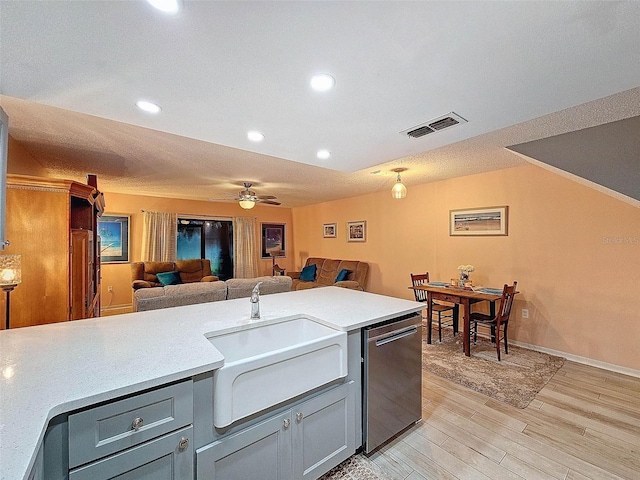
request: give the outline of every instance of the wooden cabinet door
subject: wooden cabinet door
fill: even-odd
[[[89,295],[91,278],[90,269],[92,265],[89,260],[91,249],[91,244],[92,232],[85,230],[72,229],[71,234],[70,263],[71,269],[71,280],[70,284],[71,300],[71,320],[87,318],[87,312],[90,305]]]
[[[271,480],[291,480],[291,427],[290,410],[215,442],[202,448],[197,451],[197,480],[246,480],[250,479]]]
[[[315,479],[348,458],[355,453],[355,401],[353,387],[353,381],[311,399],[292,409],[292,420],[294,427],[292,431],[293,455],[293,474],[295,479]]]

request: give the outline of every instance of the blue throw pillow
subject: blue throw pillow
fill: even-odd
[[[303,281],[313,281],[315,280],[317,265],[315,264],[311,264],[311,265],[304,267],[302,270],[299,278]]]
[[[163,286],[181,284],[183,283],[180,276],[179,272],[175,271],[169,272],[163,272],[156,275],[159,281]]]
[[[336,283],[342,281],[347,280],[347,278],[350,272],[346,269],[342,269],[338,274],[335,280]]]

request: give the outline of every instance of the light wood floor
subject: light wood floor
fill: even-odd
[[[398,437],[370,457],[384,472],[386,478],[412,480],[435,479],[557,479],[561,480],[640,479],[640,379],[567,361],[535,399],[525,410],[515,408],[427,373],[423,377],[423,421]]]

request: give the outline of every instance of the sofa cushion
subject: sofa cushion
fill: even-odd
[[[226,280],[227,288],[227,299],[246,298],[250,297],[253,289],[258,282],[262,282],[259,289],[261,295],[286,292],[291,290],[292,280],[290,276],[265,276],[253,278],[237,278]]]
[[[171,285],[164,287],[165,295],[165,307],[172,307],[202,303],[221,301],[226,299],[227,289],[225,282],[195,282],[193,283],[186,283],[175,285]]]
[[[144,262],[144,280],[153,284],[153,283],[161,285],[157,278],[157,273],[168,272],[176,270],[174,262]]]
[[[316,277],[316,273],[317,267],[314,263],[303,268],[300,275],[300,280],[305,281],[314,281]]]
[[[176,267],[175,269],[180,273],[183,283],[198,282],[204,277],[211,276],[210,262],[203,262],[202,259],[190,259],[188,260],[177,260],[175,263]]]
[[[341,269],[341,260],[325,259],[320,270],[319,271],[316,280],[319,284],[327,286],[333,285],[338,274]]]
[[[183,283],[179,272],[175,271],[171,271],[169,272],[160,272],[156,275],[159,281],[163,286],[181,284]]]
[[[347,280],[349,272],[349,270],[342,268],[336,277],[334,283],[342,281]]]

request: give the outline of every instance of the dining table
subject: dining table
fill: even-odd
[[[502,295],[502,290],[487,288],[480,288],[475,290],[470,287],[460,287],[446,284],[424,284],[426,285],[411,286],[410,289],[426,291],[427,297],[427,343],[431,344],[432,310],[432,304],[434,300],[446,302],[463,307],[463,351],[466,356],[470,356],[470,315],[471,305],[478,302],[485,301],[489,302],[490,314],[495,317],[495,302],[501,299]],[[458,323],[459,308],[454,308],[454,325]]]

